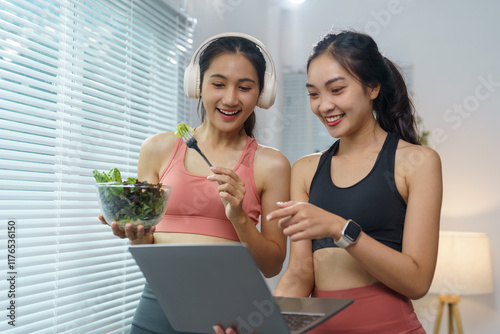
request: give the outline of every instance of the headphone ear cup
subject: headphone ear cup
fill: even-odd
[[[257,103],[257,106],[264,109],[268,109],[274,104],[277,90],[277,81],[275,75],[266,71],[264,79],[264,86]]]
[[[184,90],[186,94],[189,98],[200,98],[200,68],[198,63],[191,62],[186,69],[184,75]]]

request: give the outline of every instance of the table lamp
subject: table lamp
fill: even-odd
[[[487,294],[493,292],[493,283],[490,248],[488,236],[484,233],[468,232],[440,231],[439,244],[437,264],[435,274],[430,288],[429,293],[439,294],[439,305],[434,330],[434,334],[438,334],[444,306],[446,305],[448,309],[448,325],[449,333],[452,334],[455,322],[458,334],[463,334],[463,330],[458,307],[458,303],[461,295],[468,295]]]

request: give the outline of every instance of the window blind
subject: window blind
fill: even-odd
[[[183,72],[188,63],[195,20],[167,1],[125,0],[108,1],[74,0],[70,1],[26,0],[0,2],[0,217],[2,224],[0,266],[2,270],[0,305],[1,312],[0,333],[126,333],[142,290],[144,278],[128,251],[128,241],[113,236],[109,228],[98,221],[99,211],[92,170],[106,171],[116,166],[125,177],[135,176],[140,146],[144,139],[156,133],[174,130],[176,124],[187,117],[187,99],[182,91]]]

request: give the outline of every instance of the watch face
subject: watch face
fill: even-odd
[[[349,222],[345,228],[344,235],[347,238],[352,242],[356,241],[359,236],[360,232],[361,234],[361,229],[359,225],[352,221],[349,221]]]

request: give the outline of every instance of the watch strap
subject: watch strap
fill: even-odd
[[[334,240],[335,245],[339,247],[340,248],[346,248],[352,244],[344,238],[343,234],[339,240]]]

